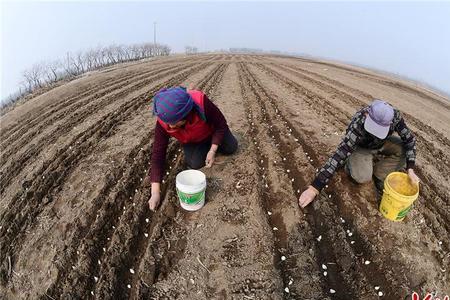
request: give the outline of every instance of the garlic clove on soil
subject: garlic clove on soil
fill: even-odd
[[[322,269],[327,270],[327,266],[324,264],[322,264]]]
[[[285,261],[286,259],[286,257],[285,256],[281,256],[281,261]]]
[[[273,227],[273,230],[276,231],[279,229],[277,227]]]
[[[378,290],[381,288],[379,286],[375,286],[375,290],[379,291]]]
[[[337,292],[333,289],[331,289],[328,291],[332,294],[336,293]]]
[[[369,260],[365,260],[364,264],[367,265],[369,265],[371,262]]]
[[[378,294],[379,297],[382,297],[383,296],[383,292],[379,291]]]
[[[327,275],[327,271],[324,271],[323,274],[326,278]]]
[[[287,293],[289,293],[289,288],[287,287],[283,290]]]

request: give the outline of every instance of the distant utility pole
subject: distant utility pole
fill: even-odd
[[[157,50],[156,43],[156,22],[154,22],[154,56],[156,56],[156,48]]]

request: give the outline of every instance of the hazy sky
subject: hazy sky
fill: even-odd
[[[22,71],[36,62],[64,57],[67,51],[74,52],[96,46],[117,43],[153,42],[153,22],[157,21],[157,40],[170,46],[177,52],[183,51],[185,45],[195,45],[201,50],[211,50],[233,47],[248,47],[296,52],[360,64],[404,75],[424,82],[450,93],[450,2],[292,2],[93,2],[1,2],[1,100],[17,89]]]

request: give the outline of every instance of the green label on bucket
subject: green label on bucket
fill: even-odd
[[[205,191],[197,192],[199,193],[190,194],[184,193],[180,191],[177,188],[177,194],[180,200],[185,203],[191,205],[196,204],[201,201],[204,197],[205,193]]]
[[[412,206],[411,204],[410,206],[404,209],[398,213],[396,220],[398,220],[402,219],[407,215],[410,210]]]

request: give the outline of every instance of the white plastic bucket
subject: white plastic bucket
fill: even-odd
[[[186,210],[190,211],[194,211],[198,210],[204,206],[205,201],[206,181],[206,177],[204,173],[200,171],[196,170],[186,170],[179,173],[176,177],[176,188],[181,207]]]

